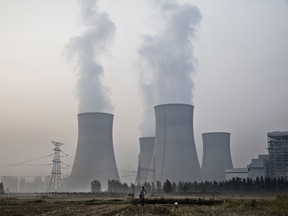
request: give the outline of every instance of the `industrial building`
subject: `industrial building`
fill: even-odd
[[[233,169],[233,165],[231,157],[230,148],[230,133],[222,132],[213,132],[209,133],[202,133],[203,147],[203,156],[201,169],[202,173],[202,181],[225,181],[225,169]]]
[[[231,179],[236,178],[247,179],[248,177],[248,169],[247,167],[245,168],[239,168],[229,169],[225,170],[225,179],[228,180],[233,180]]]
[[[48,189],[49,182],[46,183],[44,180],[45,177],[41,176],[18,177],[16,177],[18,176],[2,176],[0,182],[3,182],[5,189],[7,192],[18,193],[31,193],[40,192],[46,192],[46,185]],[[49,180],[50,182],[50,177]]]
[[[267,132],[268,146],[268,154],[260,155],[256,159],[252,159],[250,164],[246,168],[232,169],[226,170],[226,181],[233,177],[248,178],[255,180],[262,177],[263,178],[267,177],[274,178],[288,178],[288,131],[277,131],[275,132]],[[247,169],[247,174],[246,172]]]
[[[68,180],[68,191],[90,191],[91,183],[94,180],[99,180],[101,183],[102,189],[107,189],[107,184],[108,180],[120,180],[116,164],[114,152],[112,135],[113,125],[113,114],[94,112],[92,113],[82,113],[78,115],[78,140],[76,153],[72,169],[71,174]]]
[[[7,192],[11,192],[14,193],[18,192],[18,177],[12,176],[1,176],[1,180],[0,182],[3,182],[4,186],[7,191]]]
[[[268,143],[268,152],[269,156],[268,169],[268,176],[272,178],[277,178],[281,177],[288,178],[288,131],[284,131],[282,132],[276,131],[278,132],[269,132],[267,133]]]
[[[147,179],[149,172],[152,172],[152,175],[156,176],[155,175],[155,171],[154,169],[150,169],[150,166],[152,158],[155,141],[155,137],[143,137],[139,139],[140,145],[140,153],[138,156],[138,165],[137,174],[135,182],[136,186],[138,184],[143,184]]]
[[[184,104],[162,104],[154,107],[155,111],[156,126],[155,139],[155,144],[153,152],[153,157],[150,166],[151,169],[156,169],[156,181],[164,182],[168,179],[175,182],[183,181],[188,182],[198,181],[201,180],[201,173],[194,139],[193,124],[193,111],[194,107],[192,105]],[[152,173],[149,173],[149,180],[152,181],[153,179]]]
[[[259,155],[257,159],[252,159],[250,165],[248,165],[248,178],[255,180],[256,180],[258,176],[258,178],[263,177],[263,178],[267,177],[268,166],[269,156],[270,155]]]

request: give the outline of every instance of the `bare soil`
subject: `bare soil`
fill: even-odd
[[[248,198],[235,199],[231,198],[212,200],[207,201],[200,199],[182,199],[178,198],[179,207],[175,208],[173,204],[177,198],[172,198],[148,199],[144,207],[139,205],[134,204],[138,201],[126,198],[108,199],[87,199],[83,198],[77,199],[71,199],[67,198],[63,199],[53,198],[15,198],[0,198],[0,215],[15,216],[29,215],[30,216],[41,215],[64,216],[68,215],[70,216],[75,215],[80,216],[93,215],[108,216],[112,215],[125,216],[159,216],[192,216],[196,215],[200,216],[219,215],[227,216],[250,215],[272,216],[288,215],[288,201],[287,197],[281,198],[262,199],[261,197],[252,199]]]

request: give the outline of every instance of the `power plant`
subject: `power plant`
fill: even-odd
[[[288,178],[288,131],[285,131],[281,132],[277,131],[275,132],[269,132],[267,133],[268,143],[268,155],[269,153],[268,159],[269,157],[268,164],[268,168],[267,173],[268,171],[268,176],[272,178],[278,178],[282,177],[284,178]]]
[[[244,169],[246,169],[246,178],[249,178],[255,180],[258,178],[264,178],[268,177],[271,179],[288,179],[288,131],[276,131],[267,133],[268,145],[268,154],[264,154],[258,155],[258,158],[252,159],[250,164],[248,164],[246,168],[241,168],[243,172],[242,171],[241,177],[244,173]],[[236,169],[232,170],[226,170],[226,178],[228,173],[232,179],[240,176]],[[235,174],[231,175],[232,171]]]
[[[135,184],[143,185],[144,182],[154,182],[158,181],[162,183],[167,179],[172,182],[177,182],[182,181],[186,182],[203,181],[225,181],[227,178],[240,177],[256,179],[258,177],[264,177],[268,176],[272,178],[287,177],[288,169],[287,148],[288,132],[271,132],[267,134],[268,138],[268,155],[252,160],[251,164],[246,167],[244,171],[237,169],[233,169],[230,148],[230,133],[224,132],[202,133],[203,149],[202,165],[200,169],[194,138],[193,121],[193,116],[194,106],[187,104],[162,104],[154,107],[155,115],[155,137],[143,137],[139,138],[140,148],[140,152],[138,156],[138,162],[137,175],[135,180]],[[107,184],[108,180],[120,180],[116,164],[113,146],[112,132],[113,126],[113,114],[93,112],[91,113],[82,113],[78,115],[78,143],[74,162],[71,174],[68,180],[68,191],[89,191],[92,180],[100,180],[103,190],[107,189]]]
[[[164,182],[167,179],[175,182],[184,181],[188,182],[199,181],[201,178],[201,172],[195,145],[193,127],[193,111],[194,107],[192,105],[184,104],[162,104],[154,107],[155,111],[156,127],[155,145],[153,152],[153,157],[150,166],[151,170],[156,169],[156,181]],[[149,181],[153,180],[153,173],[149,172]]]
[[[113,125],[113,114],[93,112],[94,113],[84,113],[78,114],[78,140],[76,153],[72,170],[68,182],[68,187],[69,191],[90,191],[91,182],[94,180],[100,180],[102,188],[106,189],[108,180],[120,180],[116,164],[113,145],[112,131]]]
[[[220,132],[213,132],[211,133],[202,133],[203,147],[203,154],[201,170],[202,170],[202,181],[225,181],[225,169],[233,169],[233,167],[230,150],[230,133]]]
[[[135,184],[143,184],[147,179],[149,172],[152,172],[155,177],[155,170],[151,169],[150,170],[150,165],[152,158],[155,141],[155,137],[141,137],[140,139],[139,137],[140,147],[140,153],[138,156],[138,166],[137,173],[136,177]]]

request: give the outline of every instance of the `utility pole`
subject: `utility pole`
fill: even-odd
[[[63,192],[63,182],[61,170],[61,166],[60,151],[61,153],[60,146],[64,145],[63,144],[63,143],[56,142],[52,141],[52,142],[55,147],[53,150],[54,150],[54,156],[52,161],[53,163],[52,167],[51,178],[48,190],[50,192]]]

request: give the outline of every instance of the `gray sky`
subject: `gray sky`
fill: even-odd
[[[283,0],[217,0],[186,0],[179,3],[188,2],[198,7],[202,15],[201,21],[193,43],[194,55],[198,62],[193,78],[194,131],[200,164],[202,159],[202,146],[201,133],[215,131],[231,132],[231,149],[232,159],[235,167],[245,166],[259,154],[266,153],[267,144],[266,131],[288,130],[288,84],[288,3]],[[79,75],[77,69],[75,60],[68,61],[64,50],[71,38],[79,36],[85,30],[85,26],[81,20],[80,9],[76,1],[68,0],[55,1],[31,0],[0,0],[0,76],[0,118],[0,175],[17,175],[22,176],[49,175],[51,167],[47,166],[18,166],[7,168],[1,168],[2,164],[11,164],[53,154],[51,140],[65,143],[62,151],[74,156],[77,142],[77,122],[78,104],[76,88]],[[151,1],[131,0],[116,1],[112,0],[99,0],[99,9],[106,11],[116,28],[112,42],[100,59],[105,71],[103,83],[109,89],[108,93],[114,110],[114,147],[117,164],[123,181],[133,181],[135,177],[129,178],[123,170],[136,170],[139,147],[138,139],[140,135],[139,128],[143,115],[142,97],[139,81],[141,57],[137,54],[144,35],[154,35],[159,27],[157,11]],[[31,162],[28,164],[48,164],[53,158],[45,157],[44,159]],[[72,158],[62,158],[65,163],[72,165]],[[64,174],[69,174],[71,169],[64,169]]]

